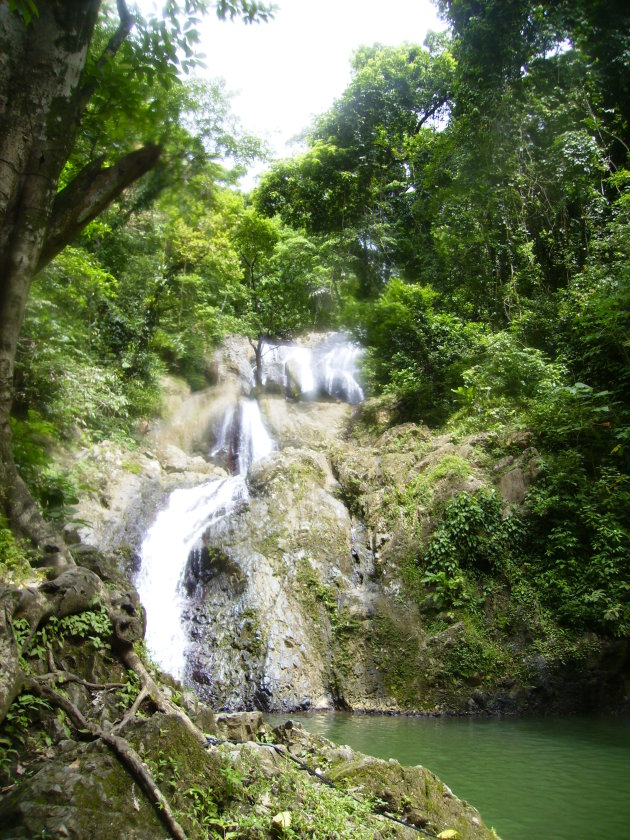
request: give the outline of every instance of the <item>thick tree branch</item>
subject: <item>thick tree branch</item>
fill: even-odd
[[[160,146],[149,144],[125,156],[111,167],[102,167],[102,159],[89,163],[64,190],[58,193],[55,199],[44,245],[42,249],[37,267],[38,272],[46,265],[70,242],[129,185],[156,166],[161,152]]]

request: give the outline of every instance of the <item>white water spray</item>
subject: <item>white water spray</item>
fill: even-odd
[[[352,404],[360,403],[364,398],[363,391],[356,379],[358,364],[363,349],[357,345],[346,342],[335,344],[319,358],[317,366],[319,370],[325,392],[331,396],[336,396]]]
[[[275,345],[265,342],[262,349],[262,384],[274,383],[286,391],[290,390],[290,380],[298,387],[300,394],[306,397],[314,397],[319,393],[338,398],[354,405],[364,399],[363,391],[357,380],[359,361],[363,351],[361,347],[347,340],[345,336],[338,334],[311,348],[293,344]]]
[[[238,475],[208,482],[198,487],[176,490],[170,495],[167,507],[158,513],[156,520],[147,533],[141,548],[141,568],[136,581],[136,585],[147,614],[146,644],[152,657],[164,670],[181,680],[185,669],[187,641],[182,622],[186,596],[182,591],[182,581],[190,553],[210,526],[232,513],[239,503],[249,499],[245,478],[251,464],[270,453],[276,446],[264,426],[257,401],[244,399],[240,404],[239,416],[240,422],[239,434]],[[235,412],[230,408],[222,425],[221,438],[227,440]]]
[[[240,421],[238,455],[238,471],[241,476],[245,476],[252,464],[269,454],[275,449],[275,444],[264,425],[257,400],[242,400],[240,404]]]

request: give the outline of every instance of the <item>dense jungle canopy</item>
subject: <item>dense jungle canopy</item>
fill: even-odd
[[[625,637],[630,629],[630,232],[630,12],[625,3],[440,0],[450,32],[398,47],[364,46],[353,55],[353,79],[341,97],[305,130],[306,151],[273,164],[249,196],[238,190],[239,173],[266,150],[234,120],[222,82],[190,80],[185,74],[195,61],[196,17],[204,12],[266,20],[271,12],[258,2],[168,2],[164,20],[144,19],[119,1],[2,0],[0,4],[0,331],[0,424],[3,508],[1,542],[5,565],[17,564],[22,551],[15,535],[62,546],[53,530],[82,488],[49,456],[53,449],[114,435],[129,442],[157,406],[161,374],[175,371],[196,388],[204,385],[208,352],[227,333],[284,339],[307,329],[350,328],[368,349],[364,375],[370,393],[388,402],[396,422],[412,421],[457,434],[492,433],[506,454],[524,435],[539,452],[539,474],[522,515],[504,517],[496,499],[481,495],[455,499],[417,564],[448,604],[466,603],[474,576],[504,574],[507,562],[565,626]]]

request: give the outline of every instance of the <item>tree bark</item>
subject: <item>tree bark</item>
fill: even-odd
[[[63,550],[63,542],[45,522],[16,471],[12,452],[10,418],[13,398],[13,377],[17,345],[33,275],[135,178],[155,165],[159,151],[151,146],[134,153],[107,170],[92,164],[56,198],[58,178],[71,152],[90,88],[84,79],[85,66],[101,0],[37,0],[38,14],[27,27],[17,13],[10,11],[8,2],[0,2],[0,506],[13,526],[39,544],[48,543]],[[118,0],[123,13],[119,31],[107,47],[110,58],[129,32],[130,21],[124,0]]]
[[[71,151],[79,120],[79,91],[89,46],[101,0],[77,0],[54,2],[44,0],[38,3],[38,15],[28,27],[18,15],[10,11],[8,2],[0,4],[0,96],[2,104],[0,120],[0,482],[5,510],[13,524],[24,530],[37,525],[33,538],[39,542],[46,531],[16,471],[12,454],[10,420],[15,355],[32,277],[39,259],[60,173]]]

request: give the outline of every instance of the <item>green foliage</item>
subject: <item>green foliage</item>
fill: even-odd
[[[457,383],[466,359],[474,354],[480,338],[480,329],[446,312],[435,311],[436,291],[428,286],[412,285],[393,278],[379,298],[365,310],[366,335],[369,351],[365,365],[368,382],[374,387],[395,395],[398,401],[400,418],[419,420],[435,424],[447,416],[452,400],[452,388]]]
[[[75,504],[78,500],[78,488],[72,476],[65,471],[58,469],[51,461],[48,453],[51,447],[58,442],[58,432],[51,422],[45,421],[35,410],[30,409],[25,420],[12,418],[13,451],[15,462],[31,492],[41,505],[44,515],[49,519],[57,520],[63,517],[69,505]]]
[[[346,259],[357,280],[360,297],[369,297],[379,290],[390,275],[394,264],[408,266],[414,255],[408,237],[418,233],[412,211],[416,198],[415,175],[409,153],[409,138],[435,130],[424,127],[429,124],[437,125],[448,115],[451,99],[454,64],[445,39],[433,36],[425,49],[418,45],[405,45],[397,47],[361,47],[353,57],[353,79],[342,96],[328,112],[316,119],[308,135],[309,149],[303,156],[277,164],[263,179],[255,197],[257,207],[268,216],[279,213],[285,222],[317,234],[345,234]]]
[[[258,769],[256,759],[251,753],[241,757],[235,767],[227,756],[221,772],[231,790],[230,799],[224,806],[219,817],[212,817],[213,802],[207,790],[195,790],[195,796],[200,812],[200,819],[205,820],[213,838],[240,837],[264,838],[271,834],[289,838],[311,837],[322,838],[344,837],[348,840],[361,840],[377,830],[389,837],[389,829],[374,818],[375,804],[366,796],[361,798],[311,780],[309,776],[290,762],[286,762],[281,773],[270,778]],[[290,812],[290,825],[280,830],[272,829],[270,825],[273,814]],[[264,809],[251,807],[251,803],[263,800],[268,803]]]
[[[567,450],[555,455],[546,455],[542,474],[530,494],[531,514],[527,521],[526,568],[538,587],[542,601],[552,608],[564,624],[573,627],[586,627],[625,637],[630,631],[630,483],[627,475],[612,467],[604,468],[593,478],[579,451]]]
[[[106,610],[102,605],[98,605],[99,609],[87,610],[77,614],[67,616],[59,620],[58,634],[61,641],[67,637],[75,637],[90,643],[94,649],[99,650],[105,647],[107,642],[114,633]]]
[[[0,727],[0,777],[10,778],[10,770],[13,760],[17,758],[28,737],[29,732],[41,711],[51,709],[47,701],[28,692],[22,692],[10,706]]]
[[[27,26],[34,18],[38,17],[38,9],[35,0],[9,0],[9,7],[10,11],[19,13],[22,17]]]
[[[45,660],[48,650],[54,647],[61,648],[66,639],[80,640],[96,651],[102,651],[108,647],[113,631],[106,609],[99,603],[94,603],[93,609],[59,618],[53,615],[32,634],[28,619],[18,619],[13,622],[12,627],[20,656],[21,666],[26,673],[30,672],[29,660]]]
[[[501,498],[496,493],[485,490],[480,490],[473,494],[461,492],[447,503],[439,525],[432,535],[420,561],[426,572],[421,582],[432,590],[428,596],[438,608],[459,607],[475,607],[476,591],[472,580],[481,574],[496,574],[502,570],[506,560],[516,548],[522,524],[512,516],[503,517]]]
[[[207,836],[222,836],[214,832],[219,820],[218,806],[214,797],[211,789],[194,786],[187,789],[184,794],[188,803],[187,815],[192,822],[197,825],[206,832],[213,832]]]
[[[7,582],[18,583],[32,572],[29,562],[26,543],[17,539],[12,530],[8,527],[5,517],[0,515],[0,578]]]

